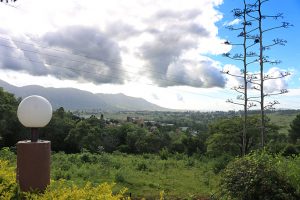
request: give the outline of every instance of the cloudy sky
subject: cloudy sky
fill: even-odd
[[[233,46],[224,45],[224,41],[238,41],[237,32],[228,31],[225,27],[229,25],[235,25],[241,23],[232,17],[231,10],[240,4],[241,0],[173,0],[169,1],[159,0],[128,0],[124,1],[114,0],[107,1],[51,0],[19,0],[15,3],[0,3],[0,79],[17,86],[30,85],[41,85],[47,87],[71,87],[89,91],[95,93],[123,93],[130,96],[141,97],[160,106],[177,109],[194,110],[237,110],[242,108],[226,103],[226,99],[235,99],[237,94],[230,89],[241,82],[237,78],[225,76],[219,72],[223,69],[238,74],[241,63],[235,62],[223,57],[223,53],[240,51]],[[283,60],[279,65],[266,66],[266,72],[274,76],[287,71],[291,72],[291,76],[285,79],[266,81],[266,91],[275,92],[284,88],[288,89],[289,93],[277,98],[281,103],[277,108],[293,108],[300,109],[300,65],[298,61],[300,54],[299,48],[300,42],[297,38],[300,34],[299,17],[300,1],[294,0],[286,0],[283,5],[281,0],[273,0],[264,7],[264,11],[269,14],[284,13],[286,18],[277,20],[279,24],[283,21],[290,21],[294,26],[288,29],[275,31],[264,38],[267,42],[279,37],[289,41],[285,47],[274,47],[269,53],[271,58]],[[251,69],[253,73],[259,71],[255,63]],[[268,27],[275,24],[266,21],[264,25]]]

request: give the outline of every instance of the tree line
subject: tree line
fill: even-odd
[[[224,154],[235,156],[243,154],[243,134],[242,132],[243,120],[240,116],[225,117],[208,124],[206,128],[200,127],[200,131],[194,132],[188,131],[184,132],[179,129],[160,127],[153,129],[129,122],[124,122],[117,124],[107,124],[103,118],[98,118],[93,115],[88,118],[81,118],[61,107],[53,112],[53,116],[49,124],[40,130],[40,139],[51,141],[53,151],[63,151],[67,153],[75,153],[87,150],[93,153],[110,152],[118,151],[126,153],[140,154],[147,153],[159,153],[163,151],[171,153],[184,153],[188,155],[198,154],[201,155],[220,156]],[[19,140],[29,139],[30,130],[22,126],[18,120],[16,115],[17,107],[21,100],[14,97],[14,95],[6,92],[0,87],[0,143],[1,147],[14,147]],[[268,132],[267,148],[276,153],[287,150],[292,153],[299,153],[300,123],[300,115],[298,115],[291,125],[289,135],[279,133],[279,127],[268,120],[266,124],[266,129]],[[245,142],[245,149],[246,153],[259,148],[259,116],[255,115],[250,115],[247,122],[248,132]]]

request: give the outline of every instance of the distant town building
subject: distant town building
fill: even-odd
[[[133,117],[127,116],[127,122],[129,122],[139,125],[140,127],[144,127],[144,119],[140,117]]]

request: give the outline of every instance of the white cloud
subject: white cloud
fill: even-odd
[[[236,76],[242,76],[241,70],[237,66],[230,64],[226,64],[225,66],[224,64],[223,70],[224,72],[228,72],[229,74],[227,75],[225,75],[227,80],[226,85],[227,88],[231,88],[241,86],[239,85],[243,85],[243,79]],[[230,73],[232,75],[229,75]]]
[[[223,26],[231,26],[239,24],[241,21],[240,19],[235,19],[233,20],[228,22],[224,22]]]
[[[82,1],[76,0],[71,2],[67,1],[49,0],[39,1],[29,0],[18,2],[18,9],[0,8],[0,16],[3,21],[1,28],[5,30],[9,39],[20,40],[27,38],[26,42],[32,43],[36,52],[45,52],[45,48],[37,46],[40,42],[49,47],[54,47],[71,53],[79,52],[94,58],[91,60],[83,59],[84,64],[80,65],[70,61],[70,56],[61,55],[57,52],[51,54],[65,58],[64,62],[49,56],[37,55],[34,59],[39,61],[39,65],[31,63],[33,68],[29,69],[24,67],[23,62],[19,61],[19,67],[23,66],[21,70],[34,75],[48,75],[55,76],[60,79],[67,79],[89,81],[100,84],[109,82],[116,83],[123,83],[140,78],[161,86],[167,86],[178,85],[170,82],[169,77],[170,71],[174,71],[173,66],[182,67],[185,73],[177,74],[178,80],[189,79],[197,73],[203,73],[206,77],[201,79],[204,83],[198,84],[185,80],[181,83],[199,87],[222,86],[224,81],[215,69],[215,61],[206,62],[206,71],[199,71],[199,65],[207,60],[199,60],[202,54],[212,54],[217,55],[228,51],[230,47],[222,44],[222,40],[217,36],[218,30],[215,23],[223,17],[216,8],[224,1],[220,0],[205,0],[197,1],[189,0],[183,1],[179,0],[169,1],[130,0],[125,2],[116,0],[106,1]],[[70,67],[100,74],[101,78],[67,69]],[[29,54],[24,53],[24,58],[33,60],[33,51]],[[91,61],[104,66],[97,67],[86,65]],[[51,64],[67,67],[64,69],[56,68],[52,69]],[[10,65],[1,64],[0,68],[13,69]],[[184,66],[185,63],[195,63],[195,67]],[[16,58],[11,59],[7,58],[8,63],[16,62]],[[222,79],[217,84],[215,79],[217,77]],[[108,62],[104,61],[101,56],[105,57]],[[17,47],[21,45],[13,42]],[[8,52],[13,55],[13,50]]]
[[[184,101],[184,99],[182,95],[178,93],[177,94],[177,101]]]
[[[274,79],[270,79],[265,81],[264,84],[264,88],[266,93],[270,93],[277,92],[283,89],[287,89],[288,85],[287,78],[277,78],[280,77],[287,71],[276,67],[272,67],[274,68],[270,68],[266,74],[269,75],[270,78],[276,78]]]

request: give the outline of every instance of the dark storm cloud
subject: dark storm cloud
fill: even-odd
[[[81,57],[67,56],[65,60],[57,59],[55,57],[47,56],[45,58],[47,62],[52,65],[58,65],[62,67],[77,69],[71,73],[69,70],[61,70],[55,69],[51,70],[51,74],[57,74],[58,78],[64,79],[62,78],[81,79],[87,81],[91,81],[95,83],[123,83],[124,75],[122,71],[121,64],[120,48],[117,43],[111,40],[109,36],[94,28],[81,26],[72,26],[61,29],[56,32],[48,32],[43,38],[44,42],[50,46],[62,49],[71,53],[83,55]],[[58,51],[56,54],[60,54]],[[60,56],[66,56],[65,54]]]

